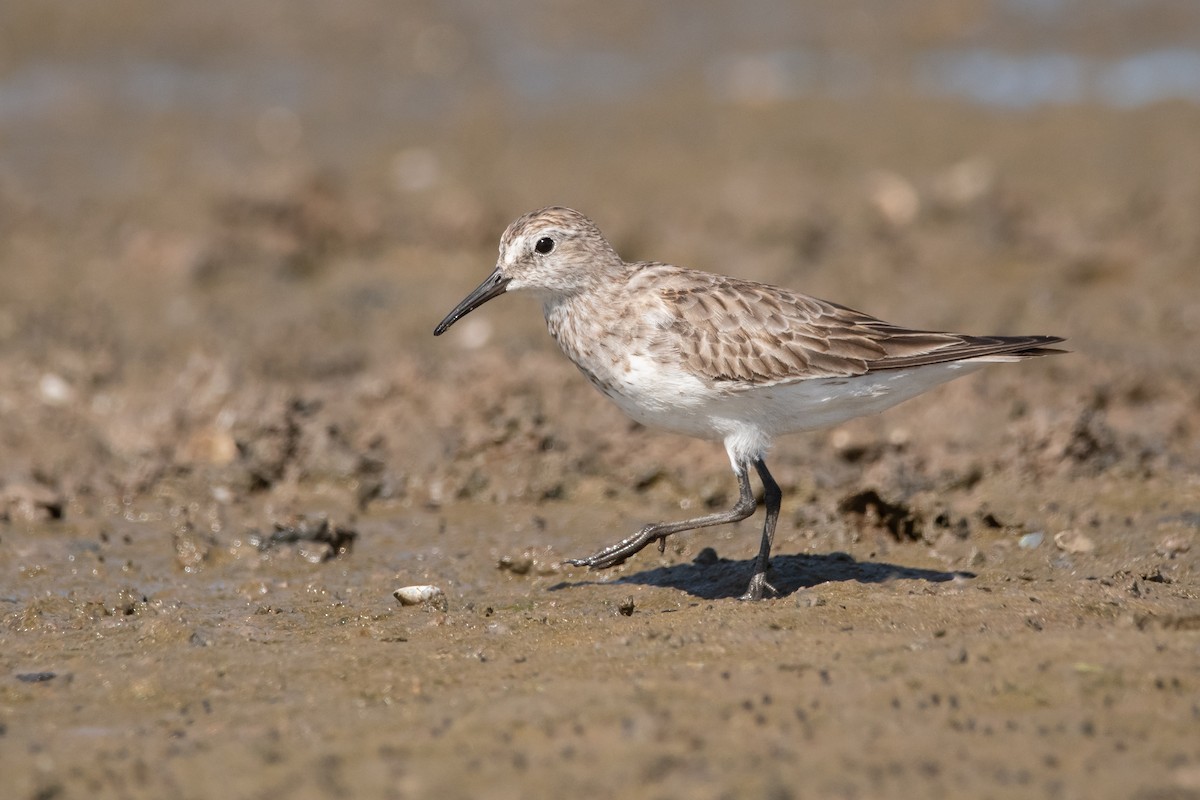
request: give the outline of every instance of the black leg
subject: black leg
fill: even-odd
[[[764,485],[764,501],[766,508],[766,515],[760,548],[755,563],[754,570],[748,589],[741,599],[746,600],[761,600],[765,590],[778,595],[777,590],[766,581],[766,572],[769,566],[769,560],[776,525],[781,508],[782,492],[768,470],[763,460],[759,459],[753,463]]]
[[[753,514],[756,508],[756,501],[752,492],[748,475],[748,464],[743,464],[736,473],[739,484],[740,496],[735,506],[728,511],[671,523],[648,524],[637,533],[586,558],[566,560],[567,564],[602,569],[618,565],[654,541],[664,541],[667,536],[684,531],[743,520]],[[777,517],[779,506],[779,491],[760,460],[755,464],[767,485],[767,496],[768,510],[772,508],[772,486],[774,491],[774,510]],[[774,527],[774,517],[769,517],[771,532]],[[767,539],[765,547],[768,554],[770,545]],[[765,560],[766,556],[760,553],[760,559]],[[761,598],[762,588],[760,584],[759,593]],[[765,579],[759,583],[765,585]]]

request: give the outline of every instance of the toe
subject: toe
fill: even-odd
[[[753,576],[746,591],[739,599],[746,601],[755,601],[762,600],[767,592],[772,596],[778,596],[779,592],[774,586],[767,581],[764,574],[758,573]]]

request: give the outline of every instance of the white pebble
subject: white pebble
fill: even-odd
[[[1028,533],[1021,536],[1018,541],[1018,546],[1023,549],[1035,549],[1041,545],[1044,539],[1044,533],[1040,531]]]
[[[414,585],[398,589],[393,593],[397,600],[404,606],[426,605],[444,611],[447,607],[447,602],[443,589],[432,585]]]
[[[41,377],[39,383],[39,391],[43,400],[50,405],[65,405],[73,399],[74,391],[68,382],[60,376],[54,373],[44,373]]]
[[[1095,549],[1095,543],[1088,537],[1077,530],[1064,530],[1054,535],[1054,542],[1058,548],[1068,553],[1077,554],[1092,553]]]

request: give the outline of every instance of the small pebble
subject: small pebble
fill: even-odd
[[[40,683],[50,681],[57,677],[57,673],[48,671],[43,672],[27,673],[20,673],[16,675],[17,680],[24,683]]]
[[[1018,540],[1018,546],[1023,549],[1035,549],[1043,543],[1045,537],[1043,532],[1039,531],[1028,533],[1021,536]]]
[[[820,607],[826,605],[826,600],[810,590],[802,590],[795,593],[795,603],[798,608],[807,608]]]
[[[1092,553],[1095,549],[1095,544],[1089,537],[1076,530],[1068,529],[1055,534],[1054,541],[1058,548],[1068,553],[1077,554]]]
[[[416,585],[399,588],[394,593],[395,598],[404,606],[414,606],[423,605],[433,609],[443,611],[447,610],[447,599],[442,589],[432,585]]]
[[[534,559],[528,554],[523,554],[519,556],[505,556],[500,559],[498,563],[498,568],[503,571],[507,571],[515,575],[528,575],[534,566]]]
[[[74,397],[74,390],[68,382],[56,373],[43,373],[39,381],[39,392],[43,401],[50,405],[60,406],[65,405],[72,401]]]
[[[1172,559],[1181,554],[1188,552],[1191,548],[1191,544],[1186,537],[1175,535],[1177,536],[1168,536],[1161,541],[1156,549],[1157,553]]]

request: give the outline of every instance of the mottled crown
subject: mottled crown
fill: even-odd
[[[511,223],[501,237],[501,248],[511,245],[514,240],[531,232],[539,232],[556,229],[560,231],[573,233],[580,237],[603,241],[607,245],[604,235],[592,220],[574,209],[558,206],[550,206],[523,214]]]
[[[579,212],[566,207],[547,207],[523,215],[510,224],[502,236],[499,247],[498,269],[511,280],[510,289],[528,289],[556,294],[578,291],[624,270],[625,266],[595,223]]]

